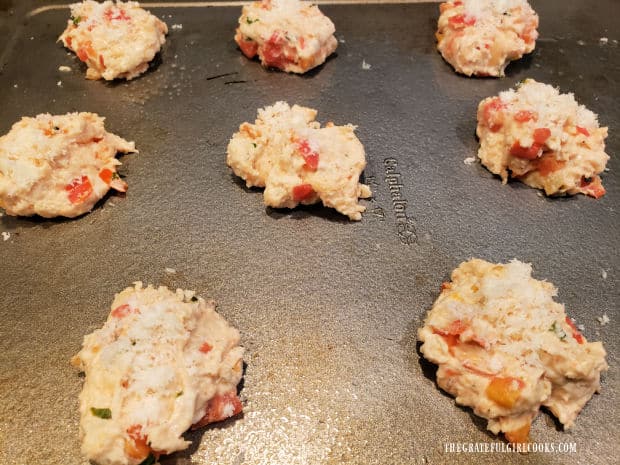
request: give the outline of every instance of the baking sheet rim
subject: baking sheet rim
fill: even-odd
[[[240,7],[252,3],[247,1],[198,1],[194,2],[162,2],[144,3],[140,5],[145,8],[189,8],[212,7]],[[311,3],[322,5],[337,5],[394,4],[438,3],[444,0],[316,0]],[[32,17],[47,11],[54,10],[68,9],[71,4],[61,4],[57,5],[50,5],[39,7],[27,13],[26,18]]]

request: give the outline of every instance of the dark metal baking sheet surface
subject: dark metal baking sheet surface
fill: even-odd
[[[77,399],[83,380],[69,365],[69,358],[79,350],[83,336],[103,324],[114,294],[137,280],[194,290],[217,301],[221,313],[241,331],[247,363],[242,393],[244,416],[188,434],[194,446],[163,461],[167,464],[442,464],[446,463],[609,464],[616,459],[620,420],[618,410],[618,235],[620,86],[616,0],[595,2],[533,2],[541,17],[541,37],[533,55],[509,66],[505,79],[468,79],[456,75],[434,50],[437,4],[321,6],[337,25],[338,53],[320,68],[303,77],[265,70],[243,57],[232,40],[240,7],[152,7],[172,28],[157,65],[144,76],[131,82],[96,82],[84,80],[84,66],[55,41],[65,25],[68,10],[45,10],[25,18],[9,47],[0,77],[0,134],[22,116],[46,112],[93,111],[106,116],[107,129],[135,142],[140,154],[123,156],[121,172],[130,186],[126,197],[107,196],[91,213],[73,220],[1,217],[1,230],[12,235],[0,244],[2,291],[0,305],[0,464],[80,464]],[[576,443],[576,453],[486,454],[446,454],[445,442],[503,442],[485,431],[485,423],[436,387],[433,367],[419,358],[415,333],[453,267],[473,256],[497,262],[514,258],[533,263],[536,277],[556,283],[560,297],[590,340],[602,340],[608,352],[609,371],[603,376],[602,393],[592,398],[570,431],[564,432],[546,411],[540,414],[531,431],[535,442]],[[478,164],[466,165],[463,160],[476,154],[475,115],[478,101],[530,76],[572,92],[610,127],[607,148],[612,157],[603,178],[608,194],[598,201],[582,196],[551,200],[516,182],[505,185]],[[366,180],[375,192],[362,222],[350,222],[333,211],[319,207],[284,210],[265,209],[260,191],[246,189],[225,166],[226,144],[241,122],[255,119],[256,109],[279,100],[318,108],[320,122],[354,123],[367,152]],[[596,318],[606,313],[612,322],[602,327]],[[398,184],[394,191],[403,202],[393,202],[389,187]],[[60,65],[71,66],[70,74],[57,71]]]

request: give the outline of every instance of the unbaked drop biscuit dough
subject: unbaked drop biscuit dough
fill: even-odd
[[[109,315],[103,327],[84,337],[82,350],[72,359],[72,364],[85,373],[84,387],[80,395],[80,432],[83,456],[99,465],[137,465],[146,460],[152,464],[159,455],[186,449],[191,443],[182,437],[186,430],[226,419],[241,412],[242,405],[237,395],[237,386],[242,376],[243,348],[239,346],[240,333],[216,312],[214,303],[194,296],[193,291],[171,290],[165,287],[143,287],[140,282],[116,295]]]
[[[494,264],[476,258],[461,264],[452,274],[452,282],[442,284],[442,292],[435,302],[418,334],[419,340],[423,343],[420,349],[425,358],[438,365],[437,382],[440,387],[455,397],[458,404],[471,407],[475,414],[488,420],[488,429],[497,435],[502,431],[511,443],[527,442],[531,424],[542,405],[546,407],[569,429],[586,403],[600,388],[600,374],[608,368],[605,358],[606,354],[601,342],[588,342],[565,312],[564,305],[553,301],[557,291],[552,284],[531,278],[531,265],[514,260],[506,264]]]
[[[145,72],[148,68],[149,63],[161,49],[168,31],[166,24],[155,16],[141,8],[138,2],[119,2],[106,1],[101,3],[89,0],[71,5],[71,17],[67,23],[67,27],[59,38],[65,46],[75,52],[80,60],[87,64],[86,78],[111,80],[119,78],[130,80]]]
[[[241,50],[249,59],[258,56],[263,66],[275,68],[294,73],[303,73],[324,63],[327,57],[333,53],[337,47],[337,41],[334,35],[335,27],[331,20],[322,13],[316,5],[306,1],[294,0],[262,0],[243,7],[235,39]]]
[[[259,110],[255,124],[243,123],[230,140],[227,151],[227,163],[237,175],[245,180],[248,187],[264,187],[264,201],[267,206],[278,208],[295,208],[299,203],[307,205],[321,202],[354,220],[360,220],[365,207],[358,204],[358,199],[372,196],[369,187],[358,182],[366,164],[364,148],[354,133],[355,127],[351,125],[339,126],[328,123],[322,128],[315,118],[318,111],[296,105],[290,107],[286,102],[278,102],[271,106]]]
[[[608,128],[599,126],[597,115],[575,101],[573,94],[562,94],[554,87],[527,78],[514,89],[502,92],[497,96],[488,98],[480,102],[477,115],[478,123],[476,132],[480,140],[478,156],[485,167],[502,178],[504,184],[511,176],[532,187],[544,190],[546,195],[585,194],[598,198],[606,194],[599,175],[603,172],[609,157],[604,151]]]
[[[512,61],[518,59],[534,50],[537,37],[538,17],[526,0],[456,0],[440,4],[440,14],[436,36],[438,42],[437,47],[442,56],[459,73],[469,76],[503,76],[506,66]]]
[[[120,163],[115,157],[118,152],[135,152],[135,144],[106,131],[104,127],[104,119],[96,114],[83,112],[60,115],[41,114],[33,118],[25,117],[13,125],[9,133],[0,138],[0,205],[9,215],[20,216],[38,215],[49,218],[60,216],[75,217],[87,212],[112,188],[125,193],[127,185],[118,175],[116,171]]]

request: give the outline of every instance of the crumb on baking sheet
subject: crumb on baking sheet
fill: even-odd
[[[6,231],[1,233],[2,235],[3,241],[7,241],[11,237],[11,233]]]
[[[62,81],[59,80],[57,83],[57,86],[62,87]]]
[[[597,319],[601,326],[604,326],[610,322],[610,320],[607,314],[605,312],[601,317],[597,317]]]
[[[362,64],[362,66],[361,64],[363,70],[369,70],[371,69],[371,65],[364,60],[366,59],[363,59]]]
[[[599,39],[599,43],[603,45],[608,43],[609,39],[606,37],[602,37]]]
[[[65,65],[58,67],[58,71],[65,72],[70,72],[71,70],[72,69],[68,66],[63,66]]]
[[[181,24],[173,24],[171,27],[171,29],[176,30],[181,30],[183,29],[183,25]]]
[[[165,268],[165,272],[169,274],[175,274],[176,272],[176,270],[172,268],[167,268],[169,267]]]
[[[464,164],[469,165],[476,163],[476,157],[472,157],[474,156],[470,157],[469,157],[463,160]]]
[[[604,280],[606,280],[608,276],[607,271],[604,269],[601,270],[601,275]]]

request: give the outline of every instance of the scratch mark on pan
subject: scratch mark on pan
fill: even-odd
[[[225,85],[236,84],[246,83],[249,81],[243,80],[237,80],[233,81],[228,81],[224,82]]]
[[[217,79],[223,77],[230,76],[238,74],[238,72],[228,72],[230,73],[225,73],[208,77],[207,76],[206,80],[210,80]]]

